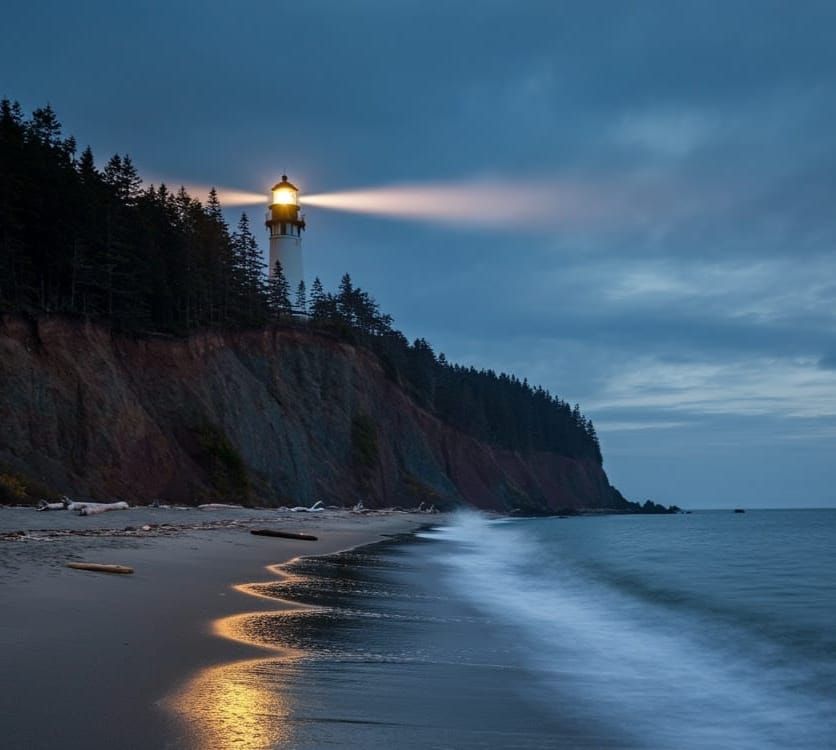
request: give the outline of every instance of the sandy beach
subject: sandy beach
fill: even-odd
[[[217,635],[214,623],[240,613],[281,608],[281,603],[255,597],[233,588],[238,584],[276,579],[268,568],[299,556],[332,553],[416,529],[438,518],[421,514],[381,513],[358,515],[339,510],[316,514],[249,510],[189,511],[137,509],[83,519],[64,512],[40,513],[24,509],[1,508],[0,513],[0,670],[8,678],[0,699],[0,714],[5,748],[113,748],[200,747],[203,742],[171,707],[171,699],[203,669],[260,656],[252,646]],[[134,567],[134,575],[111,575],[67,569],[66,563],[76,561],[114,563]],[[317,542],[254,537],[249,528],[267,526],[317,535]]]

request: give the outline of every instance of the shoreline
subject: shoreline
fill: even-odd
[[[166,747],[187,750],[234,747],[238,750],[253,750],[275,746],[286,738],[271,725],[263,724],[259,718],[266,713],[275,718],[286,714],[287,706],[279,694],[261,684],[257,674],[274,663],[288,665],[304,657],[305,652],[273,644],[249,633],[251,623],[263,626],[265,619],[280,618],[290,613],[321,609],[320,605],[309,604],[260,592],[260,588],[299,581],[306,577],[288,571],[288,567],[301,560],[325,558],[381,543],[385,536],[341,548],[310,554],[301,554],[281,562],[265,566],[263,570],[269,577],[233,585],[232,589],[249,601],[256,600],[261,606],[216,618],[209,625],[213,636],[249,650],[250,656],[206,665],[193,672],[175,686],[158,704],[169,715],[169,724],[174,730]],[[427,524],[421,525],[402,533],[413,533]]]
[[[165,709],[167,700],[197,675],[211,668],[254,659],[256,644],[218,637],[214,623],[253,612],[253,594],[240,589],[266,569],[272,577],[278,568],[299,557],[322,556],[380,541],[387,536],[411,532],[439,517],[392,512],[355,515],[341,510],[316,514],[272,512],[227,528],[190,529],[177,533],[145,536],[69,535],[26,541],[0,541],[0,606],[5,614],[0,629],[0,670],[14,676],[0,700],[4,737],[12,747],[42,748],[57,747],[188,747],[185,724]],[[113,576],[69,570],[63,564],[78,558],[129,565],[136,570],[133,576]],[[257,537],[249,533],[250,526],[267,522],[286,528],[314,532],[317,542]],[[298,606],[272,599],[260,613]],[[31,526],[42,525],[42,513],[28,522]]]

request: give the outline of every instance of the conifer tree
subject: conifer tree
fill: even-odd
[[[125,154],[122,159],[122,168],[120,178],[121,187],[125,200],[129,205],[135,202],[141,191],[142,185],[142,180],[137,171],[129,155]]]
[[[213,185],[209,192],[206,207],[206,212],[209,217],[221,224],[225,224],[223,217],[220,201],[215,187]]]
[[[316,320],[324,318],[325,314],[326,296],[321,282],[319,277],[315,277],[311,287],[310,302],[310,310],[312,317]]]
[[[193,212],[197,205],[197,201],[193,200],[186,190],[184,186],[181,185],[175,196],[175,204],[177,217],[182,226],[190,223],[193,217]]]
[[[104,181],[113,189],[118,199],[127,205],[134,205],[141,192],[142,181],[129,155],[120,156],[116,153],[107,163],[103,172]]]
[[[39,108],[34,110],[28,128],[30,136],[38,140],[45,145],[55,148],[62,146],[61,135],[61,125],[51,105],[47,104],[45,107]]]
[[[260,317],[260,312],[265,291],[264,272],[264,264],[261,252],[256,239],[250,228],[249,218],[246,213],[242,213],[233,237],[233,262],[239,270],[241,278],[244,283],[244,291],[247,301],[246,307],[250,323],[257,323]]]
[[[297,287],[295,297],[295,307],[296,311],[303,314],[307,314],[307,306],[306,289],[304,280],[301,280]]]
[[[17,131],[22,135],[24,130],[23,124],[24,118],[19,102],[16,101],[12,102],[7,98],[0,100],[0,125],[3,129],[5,138],[8,129],[13,129]]]
[[[103,171],[103,176],[106,183],[113,188],[117,187],[122,167],[122,157],[117,153],[112,156],[108,161]]]
[[[277,319],[285,315],[289,315],[291,311],[291,307],[289,295],[290,289],[282,267],[280,261],[276,260],[273,270],[273,274],[269,278],[267,286],[268,288],[267,297],[269,310],[272,318]]]
[[[241,275],[245,279],[250,292],[255,292],[263,281],[263,260],[256,240],[251,230],[249,219],[246,213],[241,213],[236,230],[233,235],[234,254],[235,264]],[[206,211],[212,212],[210,195],[210,203]]]
[[[99,178],[99,174],[95,166],[95,162],[92,150],[88,144],[77,161],[77,170],[79,175],[83,182],[89,185],[93,183]]]
[[[354,287],[350,275],[346,273],[342,276],[337,297],[337,310],[340,316],[351,326],[354,322]]]

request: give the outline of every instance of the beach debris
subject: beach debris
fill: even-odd
[[[310,541],[317,541],[317,537],[313,535],[304,533],[290,532],[272,529],[261,528],[263,529],[253,529],[249,532],[254,535],[272,537]]]
[[[132,574],[135,570],[127,566],[112,564],[91,563],[79,562],[72,562],[65,565],[69,568],[88,571],[109,573],[116,574]]]
[[[85,501],[73,501],[67,497],[62,498],[64,503],[67,510],[74,511],[79,511],[88,505],[94,504],[93,502]]]
[[[74,501],[65,496],[62,500],[67,510],[74,511],[79,511],[88,506],[94,506],[104,504],[98,501]]]
[[[298,506],[288,509],[293,512],[321,512],[325,510],[324,505],[322,501],[318,501],[309,507],[302,506]]]
[[[242,509],[244,506],[237,504],[209,503],[198,505],[198,510],[213,510],[236,509]]]
[[[122,510],[128,510],[130,507],[127,502],[121,501],[110,503],[72,503],[68,509],[77,511],[78,515],[85,516],[95,515],[111,511]]]
[[[50,501],[43,499],[39,500],[36,510],[41,512],[46,511],[64,510],[69,509],[73,501],[67,496],[65,495],[60,497],[57,501]]]
[[[44,500],[40,500],[37,506],[36,510],[40,512],[47,511],[67,510],[67,505],[64,501],[52,502],[48,502]]]

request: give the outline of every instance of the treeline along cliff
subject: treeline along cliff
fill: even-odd
[[[289,290],[281,272],[268,282],[246,215],[230,232],[213,192],[205,206],[181,189],[174,194],[164,186],[144,188],[128,156],[113,156],[100,171],[88,148],[79,155],[48,106],[25,118],[16,103],[0,102],[0,376],[0,476],[0,492],[30,497],[49,490],[136,499],[196,500],[220,498],[269,503],[323,501],[343,504],[362,499],[368,505],[457,504],[532,511],[573,507],[624,507],[627,503],[605,478],[595,427],[577,408],[512,376],[451,365],[422,338],[410,343],[347,274],[333,294],[316,279],[310,289]],[[308,314],[303,323],[290,310]]]

